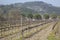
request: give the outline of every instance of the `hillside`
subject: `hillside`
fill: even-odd
[[[9,13],[9,12],[11,9],[20,10],[20,14],[22,12],[24,14],[34,13],[32,14],[38,13],[42,14],[47,13],[51,14],[54,13],[60,15],[60,7],[56,7],[50,4],[40,1],[35,1],[33,2],[28,2],[22,3],[18,3],[7,5],[0,5],[0,10],[1,12],[0,13]]]
[[[58,7],[56,7],[51,4],[46,3],[41,1],[39,2],[40,1],[36,1],[34,2],[27,2],[23,4],[24,6],[28,8],[39,12],[40,13],[53,13],[60,14],[60,8]]]

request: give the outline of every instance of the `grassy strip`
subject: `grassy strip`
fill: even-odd
[[[53,32],[51,32],[48,37],[48,40],[57,40],[55,36],[55,33]]]
[[[56,37],[56,33],[58,29],[58,25],[60,25],[60,22],[58,22],[52,32],[49,34],[48,39],[49,40],[60,40],[60,38],[58,38]]]
[[[56,38],[59,40],[60,40],[60,21],[59,21],[54,30],[56,35]]]

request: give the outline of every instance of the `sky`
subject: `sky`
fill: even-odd
[[[19,3],[23,2],[22,3],[26,2],[35,1],[41,1],[45,2],[49,4],[53,4],[52,5],[60,7],[60,0],[0,0],[0,5],[5,4],[5,5],[8,4]]]

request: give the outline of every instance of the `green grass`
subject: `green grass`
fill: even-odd
[[[49,40],[60,40],[60,38],[56,37],[56,33],[55,35],[56,31],[57,33],[58,27],[60,24],[60,22],[58,22],[53,31],[49,34],[48,39]]]
[[[51,35],[48,36],[48,40],[57,40],[55,36],[55,33],[53,32],[49,34]]]

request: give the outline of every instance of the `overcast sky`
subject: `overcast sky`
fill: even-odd
[[[35,1],[43,1],[47,3],[51,4],[55,6],[59,6],[60,8],[60,0],[0,0],[0,4],[8,4],[17,3],[24,2]]]

